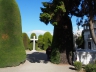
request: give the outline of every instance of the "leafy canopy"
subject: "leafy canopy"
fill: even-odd
[[[40,13],[40,21],[44,22],[46,24],[50,23],[49,22],[53,25],[57,25],[58,20],[59,22],[59,17],[65,14],[62,13],[66,12],[66,10],[64,4],[62,0],[58,0],[60,1],[53,1],[53,3],[46,2],[42,2],[42,3],[44,7],[45,8],[41,8],[41,11],[44,13]]]

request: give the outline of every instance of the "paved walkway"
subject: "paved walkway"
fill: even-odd
[[[32,52],[27,52],[27,59],[25,63],[18,66],[14,67],[0,68],[0,72],[76,72],[74,69],[74,67],[69,65],[58,65],[50,63],[47,59],[45,52],[34,52],[30,53]]]

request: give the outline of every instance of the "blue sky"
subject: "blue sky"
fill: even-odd
[[[27,33],[30,38],[30,34],[33,32],[35,32],[37,35],[42,34],[47,31],[49,31],[52,35],[53,31],[53,26],[51,24],[47,25],[46,25],[42,22],[40,22],[39,17],[39,16],[41,12],[40,7],[42,7],[42,3],[40,2],[47,2],[45,1],[49,2],[51,0],[16,0],[17,3],[19,7],[21,15],[21,18],[22,22],[21,20],[22,24],[22,32],[23,32]],[[76,22],[76,18],[74,17],[72,18],[73,30],[76,31],[77,29]]]

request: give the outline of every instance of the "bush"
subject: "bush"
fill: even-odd
[[[84,67],[84,68],[86,72],[96,72],[96,64],[89,64]]]
[[[60,62],[60,53],[58,49],[59,48],[54,48],[54,50],[52,50],[51,57],[51,59],[50,59],[52,63],[57,64],[61,63]]]
[[[16,66],[25,61],[26,59],[26,54],[23,43],[22,32],[21,21],[20,12],[18,6],[16,2],[16,0],[0,0],[0,67],[15,66]]]
[[[82,63],[78,61],[75,61],[74,64],[75,69],[79,71],[80,71],[82,67]]]

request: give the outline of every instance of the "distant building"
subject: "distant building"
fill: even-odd
[[[83,33],[84,37],[84,49],[87,49],[96,50],[96,46],[93,41],[91,36],[89,28],[89,24],[84,24],[83,27],[83,31],[84,35]],[[94,24],[94,30],[95,32],[94,33],[96,34],[96,24]]]
[[[84,36],[84,49],[76,49],[76,52],[74,54],[74,61],[79,61],[83,64],[86,65],[90,63],[94,63],[95,60],[96,62],[96,46],[93,41],[91,36],[89,28],[89,24],[84,24],[83,27],[83,32],[82,32]],[[96,23],[93,24],[94,28],[94,32],[96,35]]]

